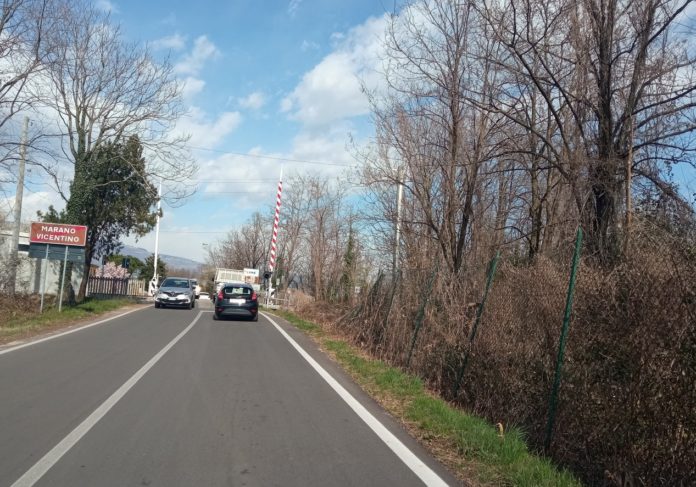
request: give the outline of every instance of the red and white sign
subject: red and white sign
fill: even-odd
[[[57,245],[63,245],[84,247],[86,243],[87,231],[88,227],[81,225],[72,225],[41,222],[31,222],[30,243],[35,243]]]

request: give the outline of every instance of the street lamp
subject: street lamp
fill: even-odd
[[[159,282],[158,269],[158,255],[159,233],[159,227],[161,207],[161,198],[162,180],[160,177],[160,182],[158,190],[157,210],[156,219],[155,251],[154,254],[154,271],[152,280],[149,285],[149,294],[154,296],[154,294]]]

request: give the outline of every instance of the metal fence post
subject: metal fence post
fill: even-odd
[[[480,304],[478,308],[475,320],[469,339],[469,341],[466,352],[464,356],[462,364],[455,380],[455,385],[453,391],[453,398],[457,397],[466,366],[467,366],[469,356],[483,312],[486,300],[493,281],[500,255],[500,251],[499,250],[490,262],[488,268],[488,272],[486,284],[483,296]]]
[[[385,331],[387,328],[389,319],[393,305],[395,297],[397,287],[401,278],[402,273],[401,269],[393,273],[393,282],[391,287],[387,310],[383,320],[379,329],[379,341],[381,342]]]
[[[416,323],[407,359],[406,365],[407,369],[410,365],[411,360],[418,334],[423,322],[426,308],[433,289],[435,278],[438,272],[439,265],[436,264],[435,268],[433,270],[428,283],[428,288],[416,318]]]
[[[547,452],[550,446],[556,414],[558,395],[560,385],[564,353],[572,309],[573,298],[579,260],[583,236],[582,229],[578,228],[567,295],[562,328],[559,344],[558,354],[556,364],[554,381],[549,403],[549,408],[544,447]]]

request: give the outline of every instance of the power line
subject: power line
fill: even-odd
[[[160,230],[160,233],[166,233],[187,234],[225,234],[229,232],[230,231],[177,231],[173,230],[169,231],[164,230]]]
[[[266,179],[250,179],[228,180],[217,179],[209,180],[199,179],[194,182],[205,183],[235,183],[239,184],[244,183],[248,183],[271,182],[276,182],[278,178],[268,178]]]
[[[281,157],[264,155],[252,154],[208,148],[193,146],[186,146],[191,149],[192,149],[224,154],[234,155],[262,159],[268,159],[289,162],[294,162],[306,164],[324,165],[331,166],[351,167],[353,164],[338,163],[323,161],[316,161]]]
[[[262,190],[258,191],[209,191],[200,193],[201,195],[202,196],[214,194],[256,194],[265,192],[265,190],[261,191]]]

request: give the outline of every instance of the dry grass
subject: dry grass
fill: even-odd
[[[73,326],[78,325],[92,319],[97,316],[128,306],[136,305],[132,300],[125,299],[103,300],[88,300],[75,306],[63,306],[60,314],[52,299],[47,298],[44,304],[44,312],[39,314],[40,304],[40,296],[34,295],[18,295],[11,297],[0,295],[0,345]]]
[[[0,294],[0,326],[7,326],[16,321],[34,316],[38,311],[40,307],[40,296],[31,294],[18,294],[14,296],[9,296],[4,294]],[[53,306],[54,298],[47,296],[45,306],[49,307]]]
[[[581,263],[565,360],[556,427],[550,454],[560,464],[570,467],[591,485],[691,485],[696,483],[696,319],[696,260],[693,249],[668,239],[639,239],[626,260],[611,269],[600,268],[585,260]],[[485,277],[482,268],[459,280],[443,279],[437,283],[427,309],[410,366],[431,389],[450,399],[463,355],[470,355],[456,403],[494,423],[520,426],[532,446],[542,446],[571,262],[538,258],[533,265],[518,265],[508,259],[501,263],[473,347],[469,351],[468,340],[476,310]],[[428,273],[427,269],[405,275],[390,310],[390,286],[383,286],[355,312],[339,320],[340,330],[372,355],[395,365],[404,367]]]

